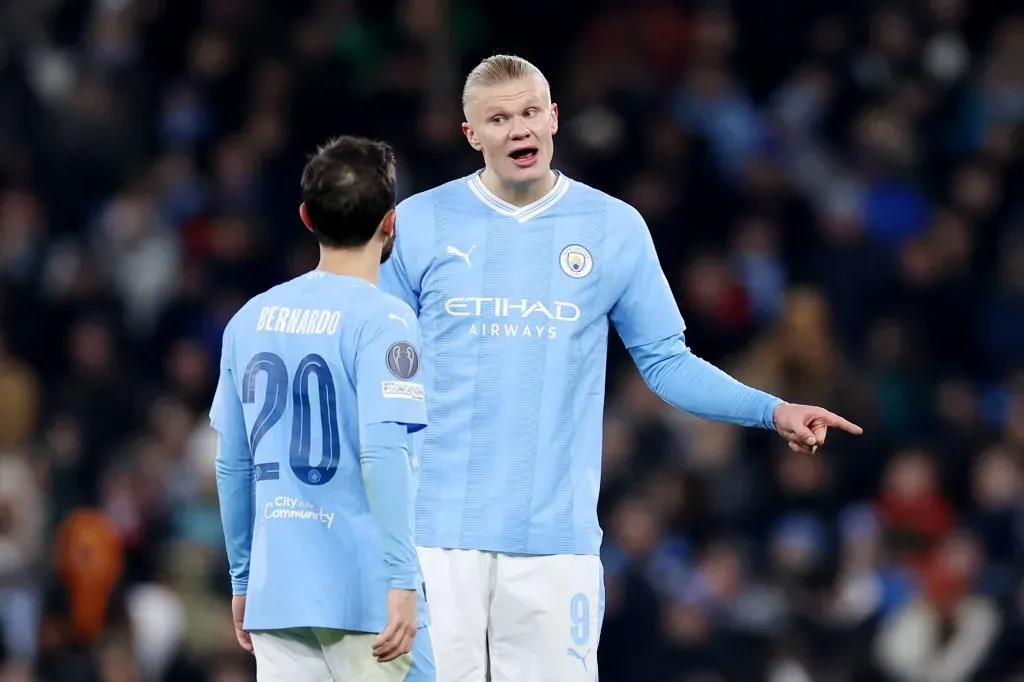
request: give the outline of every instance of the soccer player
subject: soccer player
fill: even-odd
[[[488,669],[493,682],[580,682],[597,680],[596,653],[603,614],[603,587],[597,507],[601,470],[603,408],[609,320],[618,332],[650,387],[672,406],[708,419],[778,431],[794,451],[812,454],[824,441],[828,426],[859,434],[857,426],[821,408],[792,404],[741,384],[692,353],[684,341],[684,322],[662,271],[647,226],[638,212],[625,203],[550,169],[559,116],[543,74],[529,62],[515,56],[493,56],[470,72],[463,91],[464,132],[469,144],[483,155],[484,170],[404,200],[397,209],[399,231],[394,255],[382,269],[381,287],[403,298],[416,311],[424,331],[424,370],[431,395],[431,426],[425,431],[417,509],[417,544],[431,602],[432,633],[439,679],[445,682],[482,682]]]
[[[253,298],[231,319],[224,334],[220,379],[210,419],[219,436],[216,472],[233,592],[232,610],[239,644],[256,655],[258,681],[327,682],[334,680],[433,682],[435,677],[425,601],[413,533],[416,464],[411,435],[427,426],[420,362],[421,333],[408,305],[376,288],[379,265],[388,258],[394,241],[395,167],[393,151],[383,143],[343,136],[322,147],[303,169],[300,217],[321,245],[319,268]]]

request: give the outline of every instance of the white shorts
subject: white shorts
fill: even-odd
[[[595,682],[598,678],[596,657],[604,607],[603,572],[599,556],[583,555],[521,556],[471,550],[419,548],[420,563],[424,576],[438,680],[444,682]]]
[[[421,628],[417,633],[412,652],[388,663],[378,663],[372,654],[372,644],[378,638],[376,634],[319,628],[293,628],[250,632],[257,666],[257,682],[437,682],[428,628]]]

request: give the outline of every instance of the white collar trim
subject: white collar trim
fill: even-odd
[[[542,214],[557,203],[568,192],[571,180],[563,174],[555,170],[556,182],[553,188],[543,197],[525,206],[518,207],[496,196],[485,186],[481,179],[481,172],[474,173],[468,180],[468,186],[475,196],[483,203],[494,211],[512,218],[518,222],[524,223]]]

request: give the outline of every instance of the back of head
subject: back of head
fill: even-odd
[[[305,165],[301,181],[301,192],[310,228],[322,246],[330,248],[357,248],[366,245],[374,236],[388,212],[394,209],[396,201],[396,172],[394,150],[385,143],[357,137],[341,136],[321,146]]]

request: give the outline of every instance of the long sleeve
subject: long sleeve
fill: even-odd
[[[365,425],[360,432],[360,460],[365,490],[372,514],[380,535],[385,562],[390,571],[392,589],[417,589],[419,581],[419,570],[414,541],[413,506],[415,493],[409,449],[410,435],[407,425],[391,422],[379,422]]]
[[[244,595],[247,589],[254,520],[254,496],[255,472],[242,405],[232,377],[233,373],[228,362],[222,362],[221,372],[211,411],[211,425],[219,433],[217,454],[215,462],[216,479],[233,595]]]
[[[743,384],[691,352],[681,335],[654,342],[628,348],[646,383],[661,398],[678,409],[706,419],[743,426],[774,430],[774,409],[784,401],[776,397]]]
[[[219,438],[216,462],[216,478],[233,595],[245,595],[247,587],[254,518],[254,471],[247,441],[244,437],[230,436],[222,433]]]

